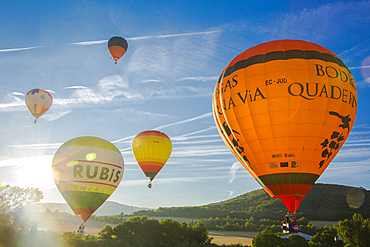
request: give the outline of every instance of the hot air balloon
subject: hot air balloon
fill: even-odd
[[[151,188],[151,182],[163,167],[169,158],[171,154],[172,150],[172,144],[170,139],[167,135],[159,131],[151,130],[139,133],[134,139],[132,143],[132,148],[134,156],[140,167],[146,176],[150,178],[150,181],[147,187]]]
[[[87,137],[78,137],[70,140],[61,145],[54,156],[52,164],[54,180],[58,189],[75,214],[81,215],[84,222],[108,199],[118,186],[122,178],[124,171],[124,161],[122,155],[115,145],[107,141],[97,137],[85,136]]]
[[[29,91],[25,97],[25,102],[27,107],[31,113],[36,119],[35,119],[34,123],[36,123],[36,120],[47,111],[49,110],[53,102],[53,99],[50,93],[42,89],[33,89]]]
[[[117,62],[126,52],[128,47],[128,43],[127,42],[124,38],[116,36],[113,37],[108,40],[108,49],[112,56],[115,61],[115,64],[117,64]]]
[[[2,194],[4,190],[10,186],[10,184],[8,183],[1,183],[0,186],[0,194]]]
[[[260,44],[246,50],[233,59],[225,68],[221,74],[215,89],[213,99],[213,111],[215,122],[223,140],[236,157],[271,197],[280,198],[290,212],[294,214],[305,196],[342,147],[352,128],[355,120],[357,108],[357,90],[352,74],[346,66],[337,55],[320,45],[309,42],[297,40],[277,40]]]

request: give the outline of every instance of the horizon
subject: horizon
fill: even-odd
[[[123,155],[125,168],[121,183],[108,200],[123,204],[151,208],[205,205],[226,200],[262,188],[232,154],[222,140],[217,130],[212,113],[212,95],[219,75],[231,60],[246,49],[264,42],[281,39],[298,39],[316,43],[337,54],[351,71],[358,90],[358,108],[354,127],[343,147],[317,182],[370,189],[369,173],[370,149],[370,121],[368,100],[370,93],[370,16],[370,1],[312,1],[308,3],[264,1],[260,2],[237,1],[232,4],[226,1],[217,1],[212,4],[194,1],[187,3],[165,1],[155,4],[149,1],[123,4],[118,1],[67,1],[62,2],[52,1],[46,4],[25,1],[4,3],[0,17],[2,22],[0,46],[0,95],[1,137],[0,148],[0,183],[7,183],[14,186],[39,188],[44,194],[43,202],[65,203],[53,180],[51,166],[54,155],[60,145],[73,138],[83,136],[96,136],[109,141],[117,147]],[[147,189],[148,178],[144,176],[132,153],[131,143],[136,134],[146,130],[159,130],[167,134],[172,141],[173,149],[169,160],[153,181],[153,188]],[[54,100],[52,107],[36,123],[24,103],[25,94],[32,88],[42,88],[51,93]],[[128,51],[115,65],[107,47],[107,42],[111,36],[121,36],[128,41]]]

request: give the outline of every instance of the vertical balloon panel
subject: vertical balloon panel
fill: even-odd
[[[282,40],[264,43],[251,48],[235,58],[225,69],[218,84],[218,99],[222,111],[225,121],[224,126],[235,131],[227,143],[232,143],[243,149],[256,179],[270,195],[281,199],[293,214],[301,201],[338,152],[347,138],[354,123],[357,107],[357,95],[355,83],[349,70],[335,54],[317,44],[295,40]],[[236,133],[240,134],[241,138],[237,137]],[[231,138],[238,141],[231,142]]]
[[[257,177],[254,172],[250,165],[250,162],[246,156],[244,148],[238,145],[239,139],[235,139],[234,134],[240,134],[235,131],[229,128],[223,115],[219,98],[219,92],[221,76],[218,81],[213,95],[213,99],[212,106],[213,114],[216,126],[222,139],[225,143],[229,149],[237,159],[248,171],[255,179]],[[238,137],[242,138],[244,137],[239,135]]]
[[[75,214],[81,215],[84,221],[85,221],[106,201],[119,185],[123,175],[124,163],[123,158],[119,150],[112,143],[96,137],[79,137],[66,142],[58,149],[54,157],[53,162],[54,180],[58,189],[65,199]]]

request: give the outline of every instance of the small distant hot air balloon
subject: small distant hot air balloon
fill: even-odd
[[[151,182],[163,167],[169,158],[171,154],[172,150],[172,143],[170,139],[167,135],[159,131],[151,130],[139,133],[134,139],[132,143],[132,148],[134,156],[139,165],[146,176],[150,178],[150,181],[147,187],[151,188]]]
[[[223,140],[235,156],[257,181],[272,197],[281,199],[290,212],[294,214],[305,196],[342,147],[352,128],[355,120],[357,108],[357,90],[352,74],[346,66],[337,55],[319,45],[309,42],[297,40],[277,40],[260,44],[246,50],[233,59],[222,72],[216,86],[213,97],[213,112],[216,125]]]
[[[117,64],[117,62],[126,52],[128,48],[128,44],[126,40],[124,38],[116,36],[113,37],[108,40],[108,49],[112,56],[115,61],[115,64]]]
[[[10,184],[8,183],[1,183],[0,186],[0,194],[3,193],[4,190],[10,186]]]
[[[27,107],[31,113],[36,119],[35,119],[34,123],[36,123],[36,120],[47,111],[49,110],[53,102],[53,99],[50,93],[45,90],[41,89],[33,89],[29,91],[25,97],[25,102]]]
[[[81,215],[84,222],[106,201],[119,185],[124,172],[124,161],[122,155],[115,145],[107,141],[97,137],[86,136],[72,139],[64,143],[57,151],[54,156],[52,164],[54,180],[58,189],[75,214]]]

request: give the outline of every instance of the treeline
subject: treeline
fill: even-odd
[[[291,247],[295,246],[304,247],[340,247],[344,246],[363,247],[370,246],[370,219],[365,219],[359,214],[354,214],[351,219],[346,219],[343,221],[339,221],[337,225],[334,225],[332,229],[324,227],[309,239],[311,240],[307,242],[304,237],[296,234],[292,234],[285,239],[281,237],[281,233],[274,234],[272,231],[265,230],[256,234],[252,241],[253,247]]]
[[[266,230],[270,231],[274,233],[281,233],[282,231],[281,226],[282,228],[283,221],[281,220],[259,219],[259,220],[252,217],[248,219],[240,219],[228,217],[224,218],[214,218],[210,218],[205,220],[204,221],[208,230],[214,230],[237,231],[256,231],[260,232]],[[296,220],[299,227],[299,231],[307,234],[312,236],[325,230],[331,230],[336,235],[336,230],[331,229],[327,226],[319,228],[317,228],[312,224],[309,221],[306,217],[302,217]]]
[[[248,218],[280,220],[287,212],[286,208],[280,200],[281,199],[272,198],[262,189],[253,191],[226,201],[201,206],[187,207],[173,207],[167,208],[161,207],[156,210],[143,210],[132,213],[137,216],[144,215],[159,217],[167,216],[168,217],[176,217],[199,218],[207,219],[211,217],[225,218],[228,216],[232,218]],[[364,204],[370,205],[370,191],[363,188],[357,188],[339,185],[319,184],[315,184],[301,203],[297,213],[297,218],[304,217],[313,220],[337,221],[352,217],[353,213],[358,213],[367,218],[370,217],[370,207],[361,207]]]
[[[208,235],[208,231],[203,221],[198,221],[194,226],[185,222],[181,223],[168,219],[160,221],[154,219],[150,219],[146,216],[140,217],[133,217],[122,223],[114,227],[108,225],[96,235],[79,235],[74,232],[67,232],[62,235],[52,232],[42,232],[38,233],[28,229],[25,231],[16,228],[2,216],[0,219],[0,246],[19,247],[43,246],[64,247],[155,247],[159,246],[164,247],[216,247],[220,245],[211,243],[211,239]],[[333,247],[343,246],[343,242],[351,246],[370,246],[370,219],[364,219],[360,214],[354,214],[352,218],[341,221],[331,229],[325,227],[312,236],[308,243],[304,237],[297,235],[291,235],[285,239],[281,237],[281,232],[275,233],[266,229],[261,232],[256,234],[252,241],[252,247],[317,247],[322,246]],[[251,246],[239,244],[221,245],[224,247],[251,247]],[[335,240],[335,235],[338,235],[340,239]]]
[[[236,218],[231,218],[229,215],[225,218],[218,218],[220,217],[204,219],[201,221],[204,222],[208,230],[240,231],[256,231],[269,230],[274,233],[281,232],[281,227],[283,223],[283,220],[259,219],[255,219],[253,216],[248,219]],[[305,234],[313,235],[325,229],[330,229],[327,227],[317,229],[313,224],[312,225],[306,217],[302,217],[296,220],[297,224],[298,222],[300,232],[307,233]],[[115,216],[95,216],[90,218],[90,220],[95,220],[112,224],[118,224],[126,221],[127,220],[123,214]],[[137,215],[132,217],[138,217]],[[193,225],[191,222],[189,225]]]
[[[168,208],[160,207],[156,210],[142,210],[132,213],[137,216],[144,215],[160,217],[166,216],[171,217],[200,218],[207,219],[205,218],[214,217],[225,218],[228,216],[232,218],[247,218],[254,217],[260,219],[264,218],[275,219],[277,220],[282,218],[286,214],[286,209],[279,199],[272,198],[263,190],[256,190],[226,201],[200,206],[176,207],[170,207]]]
[[[63,234],[59,234],[51,231],[46,232],[38,232],[24,225],[24,230],[20,229],[7,218],[0,216],[0,247],[25,247],[42,246],[65,247],[160,247],[216,247],[220,246],[227,247],[243,247],[243,245],[237,244],[223,245],[219,245],[211,243],[212,238],[208,237],[208,231],[203,221],[198,221],[193,225],[184,222],[180,224],[179,222],[168,219],[160,221],[154,219],[150,219],[146,216],[140,217],[132,217],[124,222],[113,227],[107,224],[97,235],[80,235],[75,232],[67,232]]]
[[[104,222],[112,224],[119,224],[125,221],[125,219],[123,213],[119,214],[121,215],[104,216],[102,216],[90,215],[92,216],[88,219],[91,220],[97,221],[101,222]]]
[[[204,220],[205,223],[208,230],[215,230],[236,231],[261,231],[265,229],[276,231],[281,231],[281,227],[283,222],[282,220],[258,219],[251,217],[248,219],[242,219],[234,218],[229,217],[223,218],[217,218],[219,217],[214,218],[210,217],[209,219]],[[309,225],[309,220],[303,217],[303,218],[297,220],[297,223],[301,225]]]

